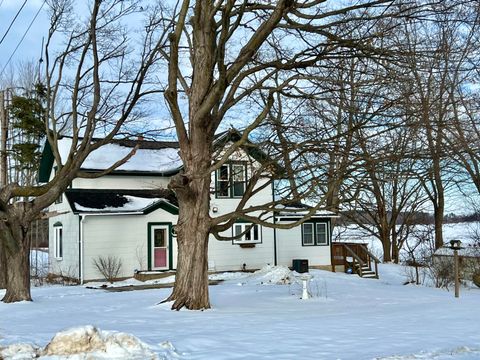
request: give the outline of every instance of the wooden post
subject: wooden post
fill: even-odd
[[[455,285],[455,297],[458,298],[459,296],[459,284],[459,267],[458,250],[454,250],[454,267]]]

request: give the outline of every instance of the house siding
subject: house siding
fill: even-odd
[[[331,229],[329,220],[323,220],[318,222],[327,223],[327,231],[328,245],[302,246],[302,230],[301,225],[291,229],[277,229],[277,255],[278,265],[292,266],[292,259],[307,259],[309,262],[309,266],[323,266],[331,264]],[[279,224],[286,223],[281,221],[280,220]]]
[[[148,270],[148,223],[165,222],[176,224],[177,220],[177,216],[169,213],[162,209],[159,209],[147,215],[123,215],[87,216],[83,223],[84,229],[84,276],[86,281],[96,279],[100,279],[103,277],[94,266],[94,260],[100,256],[111,256],[117,258],[123,263],[119,277],[133,277],[135,270]],[[172,267],[176,269],[176,262],[177,246],[176,241],[172,241],[173,261]]]
[[[148,270],[148,238],[149,224],[160,223],[170,223],[175,226],[178,217],[160,208],[146,215],[84,215],[83,228],[84,239],[83,250],[83,277],[85,281],[103,278],[92,262],[100,256],[113,256],[122,261],[122,267],[119,277],[131,277],[136,270]],[[258,269],[268,264],[275,265],[275,235],[277,262],[280,265],[292,266],[292,259],[308,259],[310,265],[330,265],[330,241],[328,246],[302,246],[301,226],[289,230],[277,229],[261,226],[261,243],[257,243],[252,247],[243,247],[231,240],[221,241],[210,236],[208,253],[209,271],[241,270],[245,264],[246,269]],[[80,217],[73,214],[65,197],[63,203],[51,205],[50,210],[62,213],[49,220],[50,263],[50,272],[66,274],[75,274],[78,279],[79,271],[79,251]],[[147,189],[166,188],[171,178],[154,176],[107,175],[97,179],[75,179],[70,187],[76,189]],[[215,196],[215,173],[212,174],[210,213],[212,218],[234,212],[240,200],[239,198],[219,198]],[[54,236],[53,225],[58,221],[63,224],[64,252],[62,260],[54,260]],[[245,208],[272,202],[272,186],[266,186],[247,202]],[[257,164],[244,151],[236,150],[229,159],[233,160],[247,163],[247,175],[249,176]],[[170,269],[176,269],[178,248],[176,238],[172,236]],[[221,235],[232,236],[232,229],[228,229]],[[330,221],[325,219],[328,224],[328,233],[329,241],[331,236]],[[258,186],[265,185],[268,179],[261,179]],[[249,213],[254,216],[260,213]]]
[[[60,275],[76,279],[79,279],[79,245],[78,241],[79,237],[79,217],[70,212],[71,213],[60,214],[50,219],[49,224],[49,272]],[[55,237],[54,224],[61,223],[63,230],[63,256],[61,260],[55,259]]]

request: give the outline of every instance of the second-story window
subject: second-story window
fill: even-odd
[[[246,188],[246,163],[228,163],[223,165],[217,170],[216,175],[216,197],[226,197],[230,198],[235,197],[241,197],[244,195]]]

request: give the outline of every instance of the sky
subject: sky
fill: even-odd
[[[48,20],[47,5],[45,4],[33,23],[32,21],[44,2],[44,0],[27,0],[23,8],[7,34],[6,33],[8,28],[25,1],[26,0],[0,0],[0,39],[4,38],[0,45],[0,71],[2,71],[12,55],[8,68],[5,71],[7,72],[10,65],[18,64],[19,61],[31,61],[38,62],[41,51],[42,37],[46,36],[48,32],[49,21]],[[24,35],[31,23],[31,28],[26,34],[24,39],[21,43],[13,56],[14,51]]]

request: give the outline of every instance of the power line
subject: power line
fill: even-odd
[[[0,41],[0,45],[1,44],[7,35],[17,18],[20,13],[24,7],[28,0],[25,0],[20,8],[11,22],[5,33]],[[3,4],[3,1],[2,2]]]
[[[0,7],[1,7],[4,1],[5,0],[1,0],[0,3]]]
[[[28,27],[24,33],[22,37],[16,46],[14,50],[10,56],[8,60],[2,69],[2,71],[0,73],[0,79],[8,65],[26,36],[31,27],[35,21],[37,17],[42,9],[46,2],[46,0],[44,0],[42,4],[36,13],[34,17],[30,23]]]

